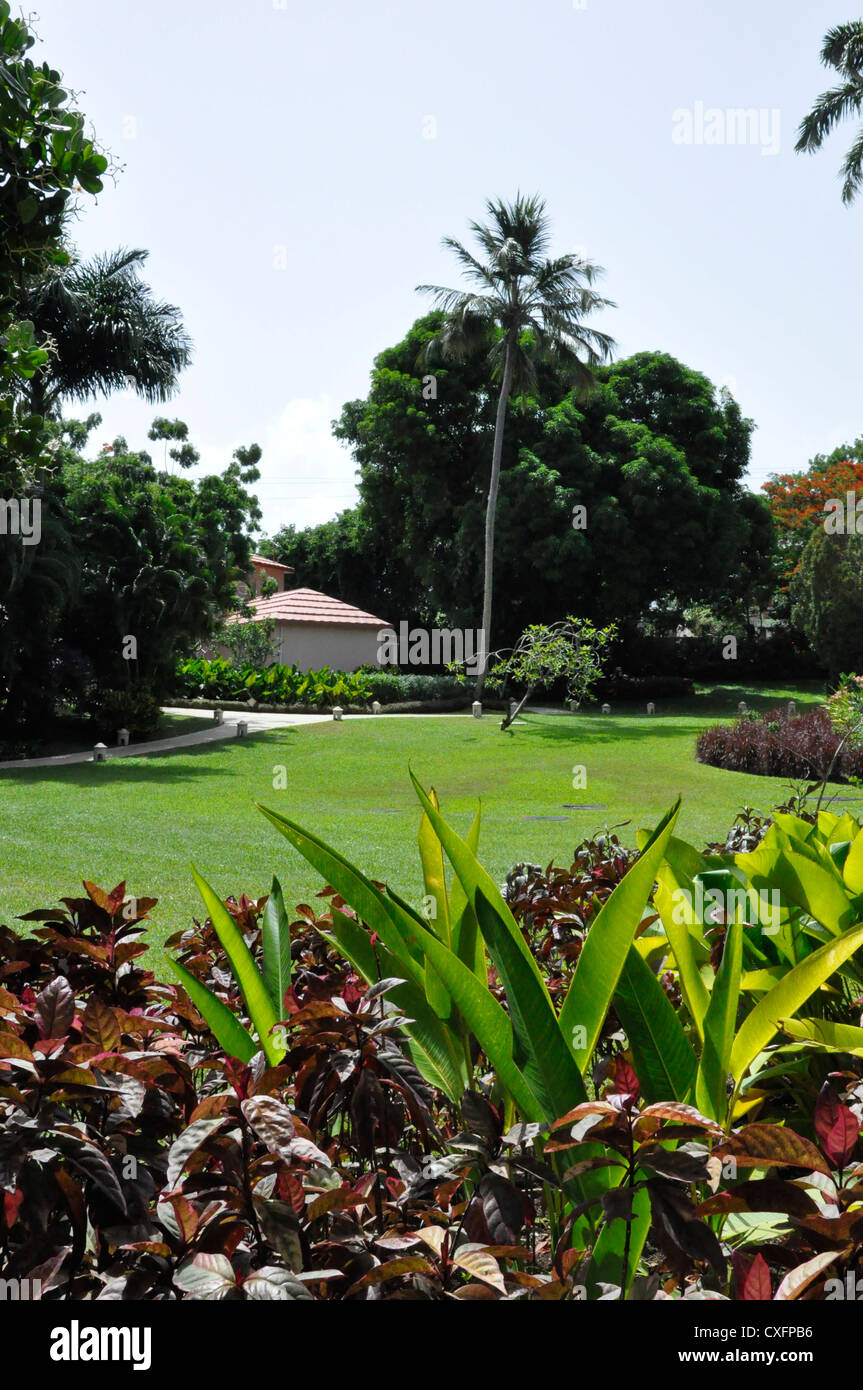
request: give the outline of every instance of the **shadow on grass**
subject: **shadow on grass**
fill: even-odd
[[[288,727],[259,731],[242,740],[226,739],[149,754],[118,758],[109,758],[103,763],[86,762],[36,768],[10,768],[0,771],[0,787],[9,784],[3,780],[29,785],[46,782],[96,788],[121,782],[158,782],[238,775],[240,769],[233,770],[223,758],[219,766],[207,767],[201,760],[208,755],[247,751],[257,743],[284,744],[286,735],[295,737],[299,727]]]
[[[689,727],[679,721],[672,724],[657,716],[644,716],[644,725],[631,723],[621,724],[620,720],[627,717],[622,713],[619,717],[574,715],[569,718],[562,716],[553,722],[543,716],[521,715],[525,725],[524,732],[529,732],[532,737],[552,741],[598,745],[631,742],[641,739],[679,739],[689,733],[694,740],[704,729],[703,723],[694,720]],[[516,728],[506,732],[516,739],[520,731]]]

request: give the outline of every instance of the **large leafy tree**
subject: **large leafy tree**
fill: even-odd
[[[250,489],[259,476],[260,448],[239,448],[225,470],[193,480],[157,469],[147,453],[131,451],[123,438],[91,460],[79,453],[89,429],[100,422],[97,415],[83,425],[55,426],[57,469],[48,482],[51,504],[44,512],[43,536],[30,571],[16,574],[9,611],[9,660],[0,674],[0,728],[28,736],[50,722],[58,696],[76,709],[99,714],[114,694],[135,690],[158,700],[170,693],[175,662],[216,631],[222,615],[233,603],[235,581],[249,571],[252,533],[260,521],[260,509]]]
[[[64,229],[78,190],[89,195],[99,193],[108,162],[85,132],[85,117],[74,108],[59,73],[45,62],[37,64],[29,54],[36,40],[24,19],[12,17],[8,0],[0,0],[0,491],[5,496],[33,485],[50,457],[50,441],[39,418],[30,411],[29,382],[47,360],[47,353],[19,306],[23,288],[50,267],[63,265],[68,259],[64,246]],[[0,578],[0,606],[5,598]]]
[[[834,680],[843,672],[860,672],[863,668],[863,633],[859,617],[863,604],[863,534],[828,534],[819,527],[811,535],[804,548],[790,585],[792,620],[805,634],[812,647]]]
[[[149,252],[121,249],[86,262],[76,262],[49,270],[27,284],[18,300],[18,314],[33,323],[38,339],[52,344],[49,360],[34,374],[30,384],[30,409],[39,416],[56,412],[63,399],[83,400],[129,386],[150,403],[164,402],[174,393],[179,374],[191,359],[191,343],[177,307],[157,300],[139,273]]]
[[[801,123],[795,148],[799,152],[820,150],[827,136],[847,117],[860,115],[863,108],[863,21],[857,20],[834,26],[826,33],[821,50],[821,62],[838,74],[839,82],[818,97],[810,111]],[[852,203],[863,182],[863,127],[856,134],[841,166],[843,203]]]
[[[486,205],[487,223],[470,223],[480,251],[476,257],[460,242],[448,236],[443,243],[456,257],[471,288],[464,290],[424,284],[417,288],[432,295],[447,317],[427,350],[428,359],[457,360],[482,351],[498,394],[485,516],[482,617],[480,626],[488,648],[491,644],[495,527],[508,402],[513,391],[523,392],[535,382],[539,362],[552,364],[582,387],[593,382],[589,367],[608,358],[613,342],[607,335],[586,325],[585,320],[597,309],[610,303],[592,288],[601,268],[573,254],[549,258],[550,226],[542,199],[518,195],[513,202],[489,201]],[[486,676],[483,662],[477,679],[476,698],[480,698]]]
[[[122,438],[93,465],[72,463],[66,468],[67,506],[83,564],[77,599],[67,613],[63,636],[70,647],[88,656],[95,690],[120,689],[136,681],[158,696],[168,693],[177,659],[214,631],[224,611],[232,605],[235,580],[248,572],[251,552],[249,532],[261,515],[248,487],[259,478],[260,449],[238,450],[225,472],[194,480],[157,471],[148,454],[131,452]],[[124,652],[125,638],[134,637],[136,656],[131,661]]]
[[[587,399],[575,399],[565,375],[539,365],[533,390],[510,413],[503,450],[496,544],[498,645],[511,645],[530,623],[553,621],[562,610],[576,611],[600,623],[643,618],[655,604],[736,601],[740,607],[764,600],[772,585],[772,524],[767,505],[743,487],[752,427],[729,395],[717,392],[707,378],[665,354],[643,353],[595,371],[596,386]],[[475,615],[474,599],[483,580],[485,466],[494,429],[495,408],[481,357],[446,363],[437,370],[437,398],[425,391],[422,350],[440,329],[439,312],[419,320],[401,343],[377,357],[367,398],[347,404],[334,430],[352,449],[359,468],[360,505],[331,522],[302,532],[284,530],[272,540],[276,557],[296,567],[297,582],[324,589],[394,621],[405,619],[469,627]],[[573,526],[577,507],[585,507],[585,527]]]

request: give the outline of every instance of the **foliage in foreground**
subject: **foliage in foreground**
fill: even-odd
[[[863,830],[848,816],[776,813],[770,825],[748,816],[745,852],[701,853],[673,836],[674,812],[642,844],[634,863],[611,834],[580,846],[570,871],[518,866],[502,899],[476,861],[479,816],[466,842],[453,835],[432,795],[417,789],[424,811],[419,838],[427,916],[274,813],[268,816],[329,878],[323,911],[303,904],[289,921],[277,882],[266,900],[220,899],[199,879],[210,918],[170,941],[183,984],[159,984],[140,962],[150,901],[85,885],[87,896],[30,916],[32,937],[0,929],[0,1251],[2,1277],[41,1280],[42,1296],[83,1298],[344,1299],[842,1298],[863,1254],[861,1119],[863,1112],[863,1028],[859,1028]]]

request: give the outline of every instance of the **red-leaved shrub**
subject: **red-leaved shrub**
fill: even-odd
[[[699,736],[696,747],[697,761],[728,770],[771,776],[821,780],[829,774],[832,781],[841,782],[863,775],[863,747],[847,743],[840,749],[841,739],[824,710],[815,709],[798,715],[789,715],[784,710],[773,710],[761,716],[746,712],[734,724],[714,726]]]

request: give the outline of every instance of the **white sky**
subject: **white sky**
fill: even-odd
[[[836,169],[857,128],[849,121],[818,156],[794,155],[795,130],[813,98],[832,81],[817,57],[829,26],[856,15],[828,0],[480,0],[152,0],[34,0],[42,56],[63,71],[100,139],[125,167],[77,225],[84,255],[122,245],[149,248],[148,278],[157,294],[180,305],[197,352],[176,399],[157,411],[128,393],[95,404],[105,418],[94,447],[121,433],[141,448],[154,413],[184,418],[207,466],[223,468],[236,445],[258,442],[264,450],[261,499],[265,530],[325,520],[354,500],[353,462],[328,429],[345,401],[366,393],[373,356],[398,341],[425,306],[414,286],[459,279],[441,236],[463,237],[487,198],[539,191],[548,202],[557,254],[578,247],[608,269],[602,290],[620,306],[595,322],[618,338],[619,355],[659,348],[730,387],[756,423],[751,484],[861,434],[859,325],[863,319],[863,200],[849,211],[841,203]],[[698,105],[763,110],[764,132],[753,144],[676,143],[674,113]],[[283,247],[288,269],[275,268]]]

